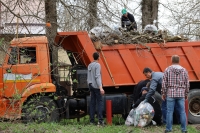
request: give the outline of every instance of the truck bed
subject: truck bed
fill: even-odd
[[[145,44],[151,48],[150,50],[143,46],[138,44],[115,44],[111,46],[105,45],[99,50],[95,49],[94,45],[90,38],[87,32],[80,31],[82,32],[59,32],[56,37],[55,42],[57,46],[62,46],[65,50],[70,51],[75,55],[77,62],[87,67],[89,63],[93,61],[92,54],[97,50],[100,54],[100,62],[102,69],[102,78],[104,87],[115,86],[115,87],[122,86],[126,86],[133,85],[137,84],[140,80],[145,79],[143,72],[143,67],[150,67],[154,71],[164,71],[166,67],[168,67],[171,63],[171,55],[180,55],[180,64],[188,70],[190,82],[200,82],[200,42],[171,42],[163,44],[151,43]]]

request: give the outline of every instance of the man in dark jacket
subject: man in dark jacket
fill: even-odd
[[[136,30],[137,30],[137,25],[135,21],[134,16],[128,12],[126,11],[128,10],[124,9],[122,10],[121,25],[124,29],[125,27],[127,31]]]
[[[147,83],[151,81],[148,79],[145,80],[142,80],[139,82],[138,83],[134,88],[133,94],[132,98],[133,96],[133,103],[135,103],[142,95],[142,93],[140,93],[143,87],[146,87]]]

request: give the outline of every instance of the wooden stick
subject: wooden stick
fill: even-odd
[[[108,65],[104,55],[101,49],[100,50],[106,64],[106,66],[110,75],[111,78],[115,86],[115,82],[111,72]]]

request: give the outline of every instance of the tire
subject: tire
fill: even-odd
[[[190,91],[188,97],[188,106],[189,104],[188,109],[188,119],[189,123],[196,124],[200,124],[200,89],[194,89]]]
[[[55,122],[59,121],[59,111],[55,102],[51,98],[47,97],[38,97],[30,100],[23,106],[22,113],[22,120],[24,123],[33,122],[41,123],[42,122]]]

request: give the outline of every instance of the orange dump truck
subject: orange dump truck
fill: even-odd
[[[89,63],[93,61],[92,54],[97,50],[100,54],[100,62],[102,69],[102,73],[103,87],[106,93],[104,97],[104,104],[107,99],[112,100],[112,114],[127,114],[130,108],[128,94],[132,93],[135,85],[140,81],[145,79],[145,78],[142,72],[144,67],[149,67],[153,69],[153,71],[164,71],[166,67],[170,65],[171,61],[171,56],[175,54],[180,56],[180,64],[188,70],[191,88],[190,89],[188,104],[188,121],[192,123],[200,123],[200,56],[200,42],[171,42],[164,45],[155,43],[147,44],[150,48],[150,50],[143,46],[134,44],[117,44],[110,46],[104,44],[100,50],[96,49],[87,33],[88,32],[59,32],[55,39],[55,45],[63,48],[66,52],[72,65],[69,71],[69,75],[73,82],[72,87],[73,95],[67,94],[66,89],[57,82],[51,73],[54,66],[51,65],[52,61],[50,57],[50,53],[48,47],[48,43],[46,37],[36,37],[16,39],[11,42],[11,45],[7,55],[3,63],[0,68],[0,118],[21,118],[25,121],[56,121],[62,118],[79,118],[89,113],[88,112],[90,98],[87,83],[87,67]],[[35,57],[34,62],[25,59],[30,57],[26,55],[31,51],[34,51]]]

